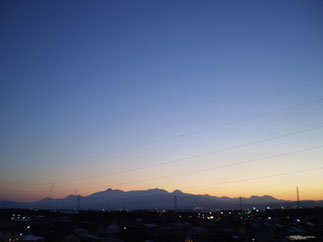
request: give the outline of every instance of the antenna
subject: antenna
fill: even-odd
[[[51,188],[50,187],[50,191],[51,193],[54,187],[55,183],[53,181]]]
[[[175,206],[174,208],[176,212],[177,210],[177,196],[175,194],[175,201],[174,199],[175,205],[174,203]]]
[[[299,194],[299,190],[297,185],[296,189],[297,201],[297,205],[296,203],[298,209],[300,207]]]

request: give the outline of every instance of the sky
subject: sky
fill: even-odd
[[[0,111],[0,200],[33,201],[46,197],[62,198],[75,192],[84,196],[107,189],[138,190],[158,187],[170,191],[177,189],[190,193],[232,197],[258,195],[270,195],[283,199],[296,200],[296,185],[300,191],[300,199],[323,199],[323,37],[323,5],[320,1],[91,1],[0,1]]]

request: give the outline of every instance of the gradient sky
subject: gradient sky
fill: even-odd
[[[287,107],[323,98],[323,1],[185,1],[0,1],[0,111],[0,199],[19,201],[33,201],[47,196],[61,198],[76,191],[83,196],[112,187],[124,190],[145,189],[158,187],[171,191],[177,189],[191,193],[233,197],[268,194],[279,198],[295,200],[295,188],[299,186],[301,199],[323,199],[323,169],[315,169],[323,166],[323,148],[262,160],[266,157],[323,145],[323,128],[239,148],[237,146],[323,125],[323,100],[292,108]],[[237,147],[233,149],[156,166],[154,164],[224,149],[229,147]],[[220,125],[283,108],[287,109],[227,125]],[[257,161],[222,168],[218,167],[252,159]]]

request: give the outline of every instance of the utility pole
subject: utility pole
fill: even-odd
[[[297,201],[297,208],[301,207],[300,206],[299,195],[299,190],[297,185],[296,189]]]
[[[240,209],[242,212],[242,197],[240,195]]]
[[[80,195],[77,195],[77,210],[81,209],[80,208]]]

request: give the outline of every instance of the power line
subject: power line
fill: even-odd
[[[82,178],[66,181],[56,182],[56,184],[64,184],[77,181],[81,181],[98,178],[107,176],[117,174],[125,173],[156,166],[161,165],[177,162],[203,156],[234,149],[249,146],[255,144],[261,143],[289,136],[307,132],[315,130],[323,127],[323,125],[318,126],[282,135],[245,144],[234,146],[228,148],[216,150],[216,151],[199,154],[170,161],[157,163],[150,166],[141,167],[133,169],[122,171],[112,172],[102,175]],[[141,180],[138,182],[167,178],[173,176],[185,175],[187,174],[200,172],[223,168],[240,165],[246,163],[270,159],[283,156],[294,154],[311,150],[319,149],[323,147],[323,145],[319,145],[321,146],[316,146],[304,149],[288,152],[278,154],[258,159],[254,159],[242,161],[234,162],[230,164],[203,169],[177,174],[162,176],[160,177]],[[128,183],[111,184],[112,186],[129,184],[133,183],[134,182]],[[18,184],[18,182],[2,182],[8,184]],[[52,183],[51,191],[55,183]],[[51,184],[49,183],[44,183],[43,185]],[[37,185],[41,185],[38,182]],[[24,183],[25,185],[29,184]]]
[[[138,148],[142,146],[158,143],[165,141],[181,138],[193,135],[212,130],[227,126],[233,125],[238,123],[243,122],[262,117],[294,109],[298,108],[323,101],[323,98],[317,98],[319,99],[315,99],[305,102],[296,104],[281,108],[270,111],[260,113],[249,116],[231,121],[222,123],[212,126],[208,127],[185,132],[185,134],[182,134],[159,139],[145,143],[136,145],[126,148],[122,149],[114,153],[118,153],[124,151],[128,149],[133,149]]]
[[[269,115],[277,113],[286,111],[304,106],[315,103],[323,101],[323,98],[320,98],[316,99],[302,103],[297,104],[286,107],[281,108],[274,110],[266,112],[264,112],[253,115],[243,118],[224,123],[214,126],[198,130],[190,132],[191,133],[185,134],[185,136],[187,135],[196,134],[201,132],[210,130],[215,129],[221,127],[232,125],[237,123],[247,121],[253,119],[258,118]]]
[[[289,172],[281,173],[270,175],[258,177],[256,177],[244,179],[232,181],[224,182],[216,184],[216,185],[220,185],[236,183],[248,181],[258,180],[268,178],[283,176],[297,174],[303,173],[310,172],[323,169],[323,166],[320,166],[322,167],[318,167],[309,169],[300,170]],[[213,185],[212,187],[214,187]]]
[[[227,122],[223,123],[213,126],[205,128],[193,130],[194,131],[186,132],[183,136],[183,134],[171,136],[172,137],[162,138],[157,140],[136,145],[130,147],[126,147],[116,152],[108,152],[111,153],[118,153],[124,151],[128,149],[133,149],[150,144],[157,143],[168,140],[186,137],[190,135],[194,135],[206,131],[232,125],[237,123],[246,121],[277,113],[283,112],[301,107],[312,104],[322,102],[323,98],[318,98],[312,100],[273,110],[272,111],[264,112]],[[186,157],[178,159],[162,162],[148,166],[141,167],[127,170],[123,171],[117,171],[98,176],[88,177],[78,179],[74,179],[69,181],[57,182],[60,183],[66,183],[76,181],[80,181],[86,179],[93,179],[106,176],[124,173],[130,172],[157,166],[178,162],[183,160],[192,159],[196,157],[199,157],[211,154],[225,151],[243,147],[251,145],[258,143],[266,142],[274,139],[283,138],[281,137],[277,137],[271,139],[263,140],[256,142],[228,148],[226,149],[219,150],[212,152],[194,155],[190,157]],[[3,181],[0,183],[11,184],[19,184],[19,182],[9,182]],[[47,182],[43,184],[49,185],[54,183]],[[296,133],[291,133],[290,135],[298,134]],[[308,132],[306,130],[299,132]],[[52,186],[50,190],[53,190],[53,184]],[[29,184],[23,183],[27,186]],[[40,185],[39,183],[35,185]]]
[[[144,147],[149,145],[161,143],[165,141],[169,141],[174,140],[181,138],[199,134],[208,131],[218,129],[223,127],[228,126],[247,121],[254,119],[259,118],[277,113],[285,112],[286,111],[299,108],[308,105],[321,102],[323,101],[323,98],[317,98],[319,99],[315,99],[301,103],[296,104],[281,108],[248,116],[238,119],[222,123],[212,126],[204,128],[188,131],[184,133],[186,134],[180,134],[157,139],[144,142],[143,143],[130,146],[119,149],[114,151],[106,152],[93,156],[91,158],[100,157],[107,154],[115,154],[123,152],[129,150],[138,149],[136,148]],[[87,158],[90,159],[90,157]]]
[[[268,156],[262,158],[252,159],[240,161],[232,161],[231,163],[224,165],[222,165],[195,170],[188,171],[162,176],[144,179],[138,180],[137,181],[127,182],[115,184],[110,184],[110,186],[116,186],[132,184],[145,182],[157,180],[160,180],[171,177],[182,176],[188,175],[194,173],[194,174],[202,172],[207,172],[213,170],[221,169],[229,167],[237,166],[248,163],[256,162],[273,159],[275,158],[287,156],[313,150],[322,149],[323,145],[318,145],[320,146],[313,146],[311,147],[293,151],[276,154]],[[52,183],[52,185],[51,189],[52,191],[55,184],[55,183]],[[91,187],[94,188],[102,188],[102,186],[98,187]],[[75,189],[74,192],[77,194]],[[33,184],[28,184],[31,185]]]
[[[158,180],[159,180],[171,177],[181,176],[190,174],[194,173],[195,174],[200,172],[204,172],[212,170],[220,169],[239,165],[258,161],[262,161],[280,157],[291,155],[304,152],[323,148],[323,144],[319,146],[314,146],[309,148],[298,150],[287,152],[277,154],[257,159],[253,159],[241,161],[233,162],[229,164],[220,166],[205,168],[197,170],[193,170],[186,172],[177,173],[169,175],[162,176],[144,179],[139,180],[130,182],[127,182],[115,184],[110,184],[110,186],[118,186],[122,185],[135,184],[143,182]],[[95,188],[102,188],[100,187],[92,187]]]
[[[166,140],[171,139],[180,138],[184,137],[198,134],[203,132],[212,130],[227,126],[233,125],[237,123],[243,122],[257,118],[263,117],[269,115],[286,111],[293,109],[299,108],[307,105],[316,103],[321,102],[323,101],[323,98],[317,98],[319,99],[314,99],[309,101],[293,105],[281,108],[266,112],[264,112],[249,116],[231,121],[222,123],[214,126],[212,126],[205,128],[193,130],[194,131],[185,132],[185,134],[182,134],[162,139],[159,139],[155,141],[152,142],[154,143],[159,143]],[[133,146],[133,148],[138,148],[138,146]]]
[[[166,161],[162,161],[154,164],[149,165],[121,171],[110,172],[102,175],[87,177],[65,181],[59,182],[62,183],[67,183],[71,182],[87,180],[114,175],[126,173],[150,168],[155,167],[166,165],[179,162],[182,161],[201,157],[217,153],[224,152],[232,150],[246,147],[275,140],[295,135],[299,134],[313,131],[318,129],[323,128],[323,124],[318,126],[293,132],[287,133],[277,136],[256,141],[238,145],[233,146],[209,152],[197,154],[190,156],[180,158]]]

